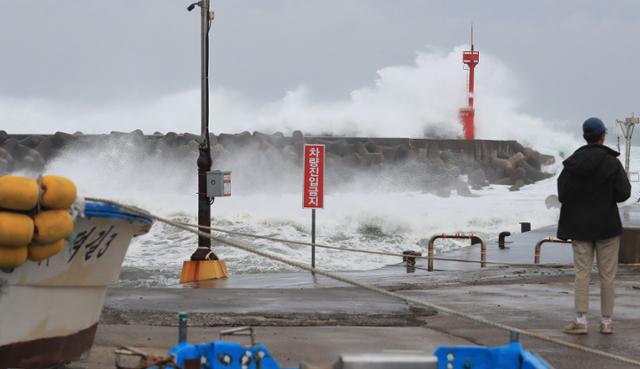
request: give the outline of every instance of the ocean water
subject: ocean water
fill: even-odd
[[[472,190],[472,196],[460,196],[453,192],[448,198],[421,191],[403,189],[392,177],[385,183],[371,183],[368,178],[360,180],[356,175],[351,183],[329,190],[325,198],[325,208],[317,211],[317,243],[399,253],[405,250],[425,251],[426,242],[434,233],[451,232],[472,232],[494,240],[501,231],[519,232],[519,222],[531,222],[534,229],[555,223],[560,212],[555,208],[546,208],[545,199],[555,193],[561,158],[556,164],[543,169],[556,175],[511,193],[506,186],[493,185],[480,190]],[[194,163],[195,157],[170,159],[161,155],[138,155],[137,148],[119,144],[80,153],[71,151],[51,163],[48,172],[68,175],[76,181],[82,195],[112,198],[179,221],[195,223],[197,202]],[[265,172],[243,161],[224,168],[234,171],[231,197],[218,198],[212,207],[214,227],[299,241],[310,241],[311,211],[301,208],[301,173],[275,174],[273,178],[262,178]],[[120,284],[126,286],[158,286],[177,285],[182,262],[188,259],[198,243],[195,235],[159,223],[154,225],[149,234],[134,239],[125,260]],[[321,249],[317,249],[317,266],[330,270],[368,270],[399,262],[398,258]],[[289,267],[222,245],[213,244],[215,253],[225,260],[232,274],[288,271]],[[310,262],[310,248],[304,246],[241,238],[260,249],[304,262]],[[468,246],[467,242],[448,241],[436,244],[437,253]],[[640,162],[640,148],[632,151],[632,171]],[[634,181],[634,194],[628,203],[636,201],[640,193]]]
[[[492,186],[473,192],[472,196],[459,196],[454,192],[448,197],[440,197],[430,193],[402,187],[399,179],[389,177],[376,183],[368,176],[359,177],[357,172],[350,182],[332,187],[330,175],[326,178],[327,190],[325,209],[317,210],[317,242],[334,245],[397,253],[407,250],[424,250],[426,240],[437,232],[475,232],[489,239],[504,231],[518,231],[520,222],[527,221],[538,227],[554,223],[558,215],[558,209],[547,209],[544,199],[555,191],[555,179],[551,178],[523,188],[516,192],[510,192],[507,186]],[[70,150],[50,164],[47,172],[67,175],[75,180],[82,195],[110,198],[143,208],[171,219],[196,223],[196,206],[195,155],[182,158],[160,154],[142,155],[135,146],[127,146],[127,142],[114,142],[94,149]],[[252,161],[243,156],[240,160],[220,164],[233,171],[232,197],[217,198],[212,208],[214,226],[230,230],[300,241],[310,241],[311,212],[302,208],[301,168],[272,165],[264,171],[264,163]],[[123,285],[176,285],[183,260],[187,260],[198,243],[195,235],[159,223],[154,225],[150,233],[134,240],[127,255],[122,280]],[[399,258],[317,249],[317,265],[328,270],[365,270],[399,262]],[[275,272],[289,270],[286,266],[221,245],[214,245],[215,252],[226,261],[231,273]],[[306,262],[310,261],[310,249],[305,246],[284,244],[262,240],[244,239],[260,249]],[[438,242],[438,251],[467,246],[468,242]],[[556,165],[545,169],[550,172],[558,170]]]
[[[378,70],[370,85],[357,87],[348,95],[329,101],[317,100],[308,86],[301,85],[285,93],[281,100],[257,104],[243,98],[242,93],[220,86],[214,86],[212,100],[212,130],[217,133],[259,130],[264,133],[301,131],[314,135],[325,134],[388,137],[461,137],[462,131],[456,114],[465,101],[465,74],[460,67],[460,55],[465,45],[448,50],[418,51],[413,63],[385,67]],[[527,221],[537,228],[557,222],[558,209],[547,209],[544,199],[555,192],[555,177],[511,192],[504,186],[493,186],[474,192],[472,197],[439,197],[416,188],[406,188],[392,175],[382,181],[356,173],[349,183],[334,186],[328,177],[325,209],[317,211],[318,242],[384,251],[419,250],[431,235],[442,232],[476,232],[491,240],[501,231],[518,231],[520,222]],[[195,222],[196,210],[195,153],[178,158],[163,152],[149,154],[131,142],[122,141],[82,150],[70,149],[50,163],[46,172],[69,176],[77,183],[81,195],[110,198],[137,206],[176,220]],[[9,123],[4,129],[11,133],[30,132],[46,133],[58,131],[95,133],[142,128],[145,133],[199,131],[199,91],[192,89],[178,92],[154,101],[121,101],[113,99],[103,105],[81,106],[70,102],[40,101],[0,98],[0,121]],[[213,225],[227,229],[296,240],[310,240],[310,211],[301,209],[301,174],[298,167],[263,162],[255,152],[218,164],[216,169],[233,170],[233,196],[216,200],[213,209]],[[477,74],[477,137],[484,139],[513,139],[546,154],[556,155],[558,164],[544,169],[557,175],[560,159],[581,145],[576,134],[562,129],[558,122],[545,121],[521,109],[521,97],[526,88],[499,57],[485,53]],[[121,284],[155,286],[176,285],[182,261],[188,259],[196,246],[196,236],[157,223],[149,234],[135,239],[126,258]],[[397,262],[397,258],[318,249],[318,266],[332,270],[370,269]],[[282,265],[216,244],[214,251],[226,261],[232,273],[278,272],[288,269]],[[264,241],[248,240],[257,247],[301,261],[309,261],[310,250],[304,246],[295,246]],[[466,246],[458,242],[443,242],[438,244],[439,251]]]
[[[481,191],[474,191],[474,197],[464,197],[456,195],[446,198],[416,191],[410,192],[343,192],[327,195],[325,209],[317,211],[317,242],[335,245],[398,253],[407,250],[425,251],[426,242],[434,233],[451,232],[471,232],[495,239],[500,231],[519,231],[519,221],[529,221],[536,227],[552,224],[557,219],[558,209],[546,209],[544,199],[553,192],[555,185],[553,178],[515,192],[509,192],[507,186],[493,186]],[[301,241],[310,241],[311,210],[301,210],[301,194],[272,195],[259,194],[218,199],[214,207],[214,226],[231,230]],[[148,284],[175,283],[182,261],[193,252],[196,239],[194,235],[157,224],[149,234],[135,240],[125,262],[127,270],[122,279],[132,278],[142,271]],[[317,249],[316,262],[319,267],[330,270],[366,270],[400,262],[399,258]],[[220,245],[214,248],[218,256],[225,259],[232,273],[276,272],[290,269],[280,264]],[[307,246],[290,245],[248,238],[244,240],[260,249],[308,263],[310,259],[310,250]],[[469,245],[464,242],[441,242],[436,245],[439,252]],[[194,222],[194,211],[166,214],[180,220]],[[194,208],[196,199],[192,199],[187,206]]]

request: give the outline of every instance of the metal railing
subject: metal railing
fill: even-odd
[[[433,271],[433,267],[434,245],[435,241],[439,239],[470,239],[472,244],[480,243],[481,247],[481,268],[484,268],[486,265],[486,260],[487,244],[485,240],[478,236],[473,234],[461,234],[463,233],[447,234],[443,233],[431,237],[428,244],[428,264],[427,271]]]
[[[548,237],[537,242],[535,247],[534,262],[536,265],[540,264],[541,248],[544,243],[558,243],[569,244],[572,242],[569,240],[563,240],[553,237]]]

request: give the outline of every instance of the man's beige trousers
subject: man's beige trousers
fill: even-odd
[[[602,240],[592,241],[582,241],[574,240],[572,244],[574,254],[575,276],[575,308],[577,313],[587,313],[589,308],[589,285],[594,255],[595,251],[601,287],[601,314],[605,317],[611,317],[613,313],[614,303],[614,281],[617,270],[620,239],[619,235],[616,237]]]

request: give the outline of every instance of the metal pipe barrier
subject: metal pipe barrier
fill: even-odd
[[[215,227],[200,226],[195,224],[180,222],[175,222],[180,225],[193,228],[204,229],[225,234],[266,240],[274,242],[279,242],[288,244],[305,246],[310,247],[313,245],[309,242],[284,239],[274,237],[257,235],[245,232],[233,231]],[[436,260],[465,263],[471,263],[501,266],[516,267],[564,268],[572,267],[572,264],[567,265],[561,264],[543,264],[537,265],[530,263],[500,262],[488,261],[482,261],[442,257],[431,257],[432,260]],[[316,243],[315,247],[340,251],[361,253],[387,256],[405,258],[405,254],[397,253],[376,251],[338,246],[334,246]],[[429,256],[417,256],[414,258],[428,260]],[[427,268],[416,267],[416,269],[427,270]],[[481,243],[477,241],[475,243]]]
[[[330,272],[315,268],[311,268],[309,265],[286,258],[272,253],[259,250],[252,246],[242,242],[209,234],[190,227],[131,206],[107,199],[86,197],[85,200],[103,202],[133,213],[142,215],[182,230],[217,241],[237,249],[307,271],[316,273],[325,277],[387,296],[398,299],[417,306],[435,310],[489,326],[558,345],[607,358],[620,362],[640,367],[640,361],[619,355],[545,335],[535,331],[526,330],[505,324],[489,320],[480,316],[468,314],[457,310],[420,299],[384,289],[376,286]]]
[[[539,265],[540,261],[541,252],[541,248],[544,243],[560,243],[569,244],[572,242],[569,240],[563,240],[553,237],[548,237],[537,242],[535,247],[534,262],[535,265]]]
[[[506,249],[506,238],[510,236],[511,234],[511,233],[507,231],[504,231],[499,234],[498,244],[500,249]]]
[[[481,243],[481,268],[484,268],[486,265],[486,259],[487,245],[485,240],[478,236],[473,234],[464,234],[460,233],[450,234],[446,234],[442,233],[444,234],[435,235],[430,238],[428,245],[428,271],[433,271],[433,264],[434,244],[436,240],[441,239],[470,239],[472,244]]]

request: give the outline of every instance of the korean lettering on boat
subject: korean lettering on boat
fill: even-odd
[[[84,250],[84,258],[85,262],[90,260],[93,258],[99,259],[107,252],[112,243],[118,235],[118,233],[114,231],[115,226],[111,226],[107,229],[104,229],[97,231],[97,227],[95,226],[87,230],[83,231],[77,234],[72,241],[72,245],[70,251],[70,256],[67,262],[70,263],[77,255],[82,250]]]

